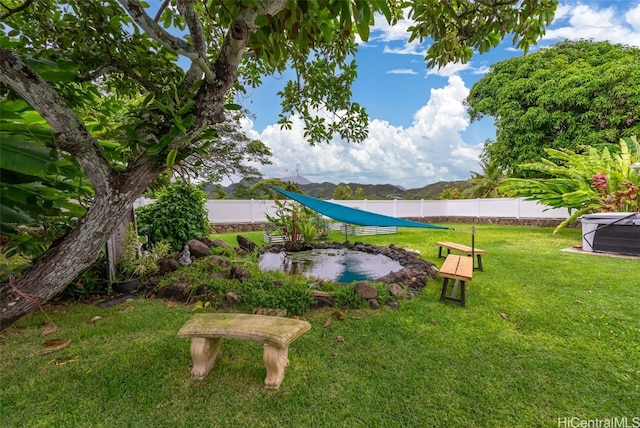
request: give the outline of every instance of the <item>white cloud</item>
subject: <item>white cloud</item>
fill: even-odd
[[[625,20],[636,32],[640,32],[640,5],[639,3],[636,7],[628,11],[625,15]]]
[[[407,55],[411,55],[423,57],[426,55],[428,47],[427,49],[417,43],[413,42],[411,43],[406,43],[399,47],[392,47],[386,44],[383,50],[383,53],[388,54]]]
[[[314,181],[380,183],[393,183],[409,188],[417,188],[436,181],[468,178],[472,170],[477,169],[479,152],[481,148],[465,144],[460,134],[468,127],[469,122],[463,102],[469,91],[460,77],[452,76],[445,87],[431,90],[429,101],[415,113],[412,125],[407,128],[394,126],[384,120],[374,119],[370,122],[368,139],[359,144],[349,144],[341,140],[335,140],[330,143],[311,147],[304,141],[302,121],[294,117],[292,130],[283,131],[276,125],[269,126],[260,134],[253,132],[251,136],[260,139],[273,150],[272,165],[261,168],[265,177],[284,176],[298,168],[301,175]]]
[[[414,75],[418,74],[415,70],[411,69],[394,69],[387,71],[386,74],[403,74]]]
[[[447,77],[453,76],[458,74],[471,68],[471,63],[462,64],[464,63],[449,63],[441,68],[432,68],[427,70],[427,75],[435,75]]]
[[[638,30],[640,26],[640,4],[624,13],[616,4],[608,7],[598,8],[598,3],[594,6],[582,3],[564,4],[558,7],[551,29],[547,30],[543,40],[549,40],[553,41],[564,40],[592,39],[596,41],[606,40],[611,42],[629,45],[640,46],[640,34]],[[629,5],[625,1],[624,6]]]
[[[380,14],[375,14],[374,18],[375,22],[370,31],[370,40],[375,41],[389,42],[396,41],[404,41],[408,40],[408,29],[414,22],[406,19],[398,21],[396,25],[392,26],[388,24],[385,18]]]

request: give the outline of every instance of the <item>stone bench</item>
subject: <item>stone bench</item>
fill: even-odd
[[[263,358],[266,370],[265,387],[271,389],[278,389],[283,380],[285,368],[288,364],[288,347],[296,339],[311,328],[310,324],[305,321],[273,316],[233,313],[209,313],[195,315],[182,326],[177,335],[181,338],[191,338],[191,346],[190,351],[193,362],[191,373],[193,379],[198,380],[204,378],[214,366],[223,338],[246,340],[261,342],[264,349]]]
[[[441,293],[440,301],[450,300],[458,302],[464,307],[466,303],[465,300],[465,281],[472,281],[473,271],[473,259],[469,257],[453,255],[448,255],[439,271],[439,276],[443,278],[443,285]],[[449,279],[455,280],[452,290],[450,295],[446,295]],[[459,289],[459,298],[458,296]]]

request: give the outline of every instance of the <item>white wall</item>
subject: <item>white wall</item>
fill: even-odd
[[[491,199],[431,200],[330,200],[335,203],[395,217],[411,217],[415,218],[426,217],[466,217],[489,218],[516,218],[565,219],[569,217],[568,210],[553,208],[519,198],[495,198]],[[276,207],[272,200],[208,200],[207,207],[209,214],[209,221],[214,224],[267,222],[265,214],[275,215]],[[154,201],[150,199],[142,198],[136,201],[135,207],[145,205]]]

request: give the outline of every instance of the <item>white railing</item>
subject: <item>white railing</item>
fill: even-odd
[[[536,219],[565,219],[569,217],[568,209],[551,208],[533,201],[529,201],[519,198],[493,198],[491,199],[434,200],[329,200],[332,202],[346,206],[395,217],[408,218],[437,217],[454,217]],[[272,200],[208,200],[206,206],[208,210],[209,221],[213,224],[246,223],[261,223],[267,221],[265,214],[275,215],[277,208]],[[154,202],[150,199],[142,198],[135,202],[136,207]]]

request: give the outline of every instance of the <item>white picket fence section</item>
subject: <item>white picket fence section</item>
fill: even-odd
[[[448,217],[501,218],[528,219],[566,219],[570,215],[567,209],[552,208],[533,201],[528,201],[521,198],[491,198],[487,199],[439,200],[329,200],[331,202],[380,214],[403,218]],[[213,224],[252,223],[267,223],[266,214],[275,216],[277,207],[272,200],[216,200],[207,200],[208,219]],[[136,201],[135,207],[152,203],[152,199],[142,198]]]

